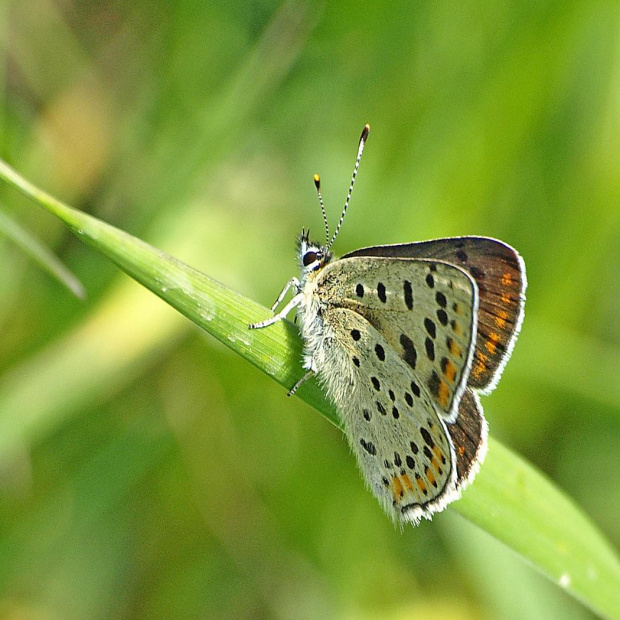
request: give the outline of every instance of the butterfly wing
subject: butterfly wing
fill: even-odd
[[[477,283],[479,296],[476,348],[474,359],[468,382],[469,386],[486,394],[494,389],[511,354],[523,320],[526,284],[525,265],[520,255],[510,246],[496,239],[472,236],[468,237],[447,238],[414,243],[371,247],[358,250],[342,258],[366,256],[404,258],[426,258],[449,262],[467,271]]]
[[[349,308],[329,306],[323,313],[323,318],[335,340],[327,349],[326,359],[319,369],[319,377],[333,398],[365,480],[388,513],[398,520],[418,522],[422,516],[428,517],[459,496],[456,487],[456,456],[445,426],[426,390],[416,392],[412,369],[399,351],[393,348],[387,338],[362,315]]]
[[[316,280],[316,294],[320,303],[329,308],[345,308],[360,315],[385,339],[387,347],[408,365],[415,392],[422,394],[431,401],[440,416],[449,423],[454,421],[460,399],[465,389],[472,361],[477,320],[477,288],[470,275],[456,266],[435,260],[360,257],[337,260],[322,269]],[[352,336],[347,331],[342,338],[351,340]],[[378,349],[385,354],[385,344]]]
[[[468,388],[464,393],[459,405],[459,411],[455,423],[446,425],[456,453],[457,488],[462,489],[473,480],[486,454],[487,444],[488,426],[480,405],[477,394]]]

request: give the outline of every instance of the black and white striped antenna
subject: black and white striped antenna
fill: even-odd
[[[329,241],[329,231],[327,217],[320,189],[320,177],[316,173],[313,178],[319,199],[324,220],[326,233],[326,251],[332,246],[338,234],[343,222],[351,197],[353,188],[356,178],[364,148],[370,129],[370,125],[366,124],[363,129],[362,133],[360,137],[358,151],[351,180],[344,207],[334,234]]]
[[[326,211],[324,205],[320,188],[320,177],[318,174],[314,174],[313,178],[315,185],[320,204],[321,209],[324,221],[325,232],[326,236],[326,248],[329,241],[329,226]]]

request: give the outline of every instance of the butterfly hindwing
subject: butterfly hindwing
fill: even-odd
[[[384,338],[388,347],[408,365],[418,392],[425,391],[440,415],[447,421],[454,421],[459,401],[464,390],[471,366],[477,317],[477,290],[471,276],[461,269],[441,261],[363,257],[337,260],[327,265],[317,277],[316,292],[319,302],[329,307],[347,308],[365,318]]]
[[[450,262],[469,272],[476,282],[479,294],[478,317],[478,326],[474,359],[468,383],[470,387],[488,393],[494,388],[511,353],[522,323],[526,284],[525,268],[521,256],[510,246],[496,239],[473,236],[469,237],[446,238],[413,243],[370,247],[358,250],[342,258],[363,256],[435,259]]]
[[[488,427],[479,402],[477,394],[468,388],[464,393],[459,404],[459,409],[456,421],[452,424],[446,425],[455,449],[457,474],[457,487],[461,490],[472,481],[486,455]]]
[[[319,375],[330,394],[335,389],[341,392],[335,401],[349,439],[365,479],[388,513],[398,520],[416,521],[440,509],[453,498],[456,477],[454,452],[444,423],[438,415],[427,391],[422,389],[417,395],[412,386],[413,376],[411,368],[393,348],[384,336],[360,314],[349,309],[329,306],[322,318],[333,329],[334,341]],[[337,356],[338,364],[332,364],[331,355]],[[347,377],[346,387],[342,388],[343,377]]]

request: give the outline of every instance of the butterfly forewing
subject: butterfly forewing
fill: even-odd
[[[326,266],[318,276],[316,293],[320,301],[329,307],[347,308],[365,318],[385,340],[389,349],[407,365],[416,392],[423,393],[429,398],[440,415],[447,421],[453,421],[470,371],[476,325],[477,290],[471,276],[458,267],[438,261],[427,260],[357,257],[336,261]]]
[[[522,258],[512,247],[498,240],[484,237],[459,237],[404,244],[371,247],[358,250],[342,258],[366,256],[410,258],[432,258],[452,263],[469,272],[476,282],[479,294],[478,317],[478,326],[474,359],[468,383],[472,388],[489,393],[495,386],[510,355],[522,323],[526,284],[525,268]]]
[[[442,508],[455,486],[454,454],[444,423],[439,417],[426,391],[416,392],[412,385],[412,370],[383,335],[360,314],[347,308],[329,307],[324,314],[325,323],[332,326],[335,340],[334,347],[345,353],[347,362],[340,358],[339,369],[331,374],[324,371],[321,376],[329,391],[342,382],[345,375],[350,383],[348,393],[337,400],[339,412],[365,478],[387,511],[397,519],[415,521]]]

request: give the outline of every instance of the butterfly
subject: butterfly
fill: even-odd
[[[419,523],[460,497],[462,490],[473,480],[484,458],[487,445],[487,425],[478,395],[493,391],[513,348],[523,320],[526,283],[525,264],[516,250],[501,241],[487,237],[467,236],[359,249],[335,260],[330,250],[343,223],[370,127],[366,124],[361,136],[354,170],[340,221],[331,239],[317,174],[313,177],[325,223],[326,243],[314,243],[304,229],[297,242],[301,277],[290,279],[272,308],[274,312],[292,287],[294,297],[272,318],[249,326],[253,329],[266,328],[296,309],[304,345],[303,366],[306,372],[288,393],[292,395],[303,382],[316,374],[329,399],[334,403],[365,482],[394,521]]]

